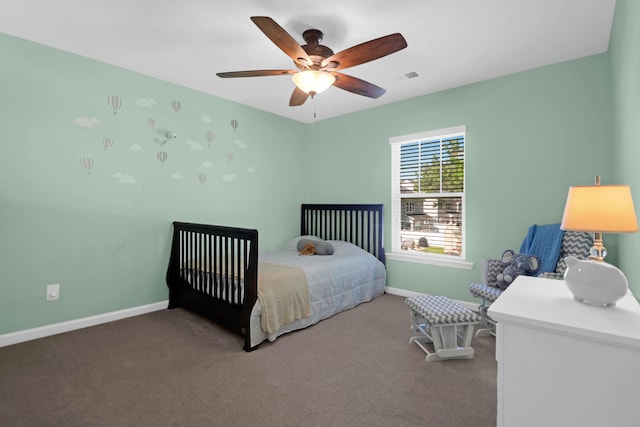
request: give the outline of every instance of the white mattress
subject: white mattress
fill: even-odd
[[[374,256],[353,244],[341,241],[329,241],[334,247],[334,255],[324,256],[317,255],[309,256],[301,256],[296,250],[282,250],[266,251],[259,254],[259,262],[302,268],[305,273],[310,292],[311,304],[311,315],[307,318],[300,319],[284,326],[274,334],[268,334],[261,329],[260,322],[262,308],[258,300],[252,311],[251,322],[251,345],[255,346],[266,339],[273,341],[279,336],[288,332],[304,328],[336,314],[354,307],[361,303],[369,301],[384,293],[386,274],[385,266]]]

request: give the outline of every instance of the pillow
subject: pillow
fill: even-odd
[[[300,252],[308,243],[312,243],[314,246],[316,255],[332,255],[334,251],[333,245],[328,242],[323,240],[302,238],[297,242],[297,251]]]
[[[304,236],[299,236],[292,239],[288,241],[281,246],[281,249],[286,250],[294,251],[298,251],[297,247],[298,245],[299,240],[304,239],[306,239],[314,241],[321,241],[323,240],[318,237],[310,235],[302,235]]]

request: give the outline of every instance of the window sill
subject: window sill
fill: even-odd
[[[440,257],[420,255],[413,255],[405,253],[392,252],[385,254],[386,258],[391,260],[435,265],[454,268],[465,269],[472,269],[474,264],[465,260],[451,259],[444,259]]]

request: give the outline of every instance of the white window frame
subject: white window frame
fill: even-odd
[[[388,259],[468,269],[473,268],[473,263],[465,260],[467,239],[466,230],[466,191],[462,192],[462,211],[461,226],[463,238],[462,243],[462,251],[460,256],[445,255],[429,253],[419,253],[402,251],[400,235],[401,229],[401,201],[402,195],[400,189],[400,165],[401,145],[418,142],[435,137],[442,138],[464,135],[465,141],[465,155],[467,146],[466,125],[452,127],[388,138],[391,146],[391,240],[391,252],[386,254]],[[466,154],[464,164],[465,169],[464,188],[466,190]],[[447,196],[444,192],[441,196]]]

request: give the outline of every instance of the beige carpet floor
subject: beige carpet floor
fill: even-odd
[[[423,351],[409,342],[410,313],[401,296],[385,295],[303,330],[288,334],[249,353],[242,351],[242,339],[206,320],[182,309],[166,310],[11,346],[0,348],[0,426],[393,426],[496,426],[496,379],[495,340],[491,336],[475,338],[472,343],[476,353],[474,359],[425,362]]]

